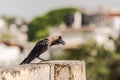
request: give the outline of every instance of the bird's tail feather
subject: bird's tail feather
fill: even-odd
[[[26,57],[19,65],[25,64],[27,59]]]

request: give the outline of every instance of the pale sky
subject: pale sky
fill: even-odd
[[[38,15],[42,15],[43,13],[47,13],[46,12],[56,8],[60,8],[72,6],[75,7],[73,6],[78,7],[83,6],[87,8],[88,9],[94,9],[98,7],[102,4],[108,4],[106,5],[120,8],[120,0],[0,0],[0,16],[4,15],[13,16],[20,16],[26,19],[30,20],[34,17]]]

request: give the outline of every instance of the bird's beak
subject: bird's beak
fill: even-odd
[[[64,42],[66,41],[61,40],[60,39],[60,43],[63,45],[67,44]]]

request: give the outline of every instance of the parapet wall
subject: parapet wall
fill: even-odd
[[[70,60],[55,60],[53,61],[45,61],[40,63],[30,64],[22,65],[15,67],[5,68],[1,68],[0,71],[0,80],[86,80],[85,64],[85,62],[84,61]]]

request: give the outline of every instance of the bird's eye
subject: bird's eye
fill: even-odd
[[[59,35],[59,39],[62,39],[61,35],[60,37]]]

